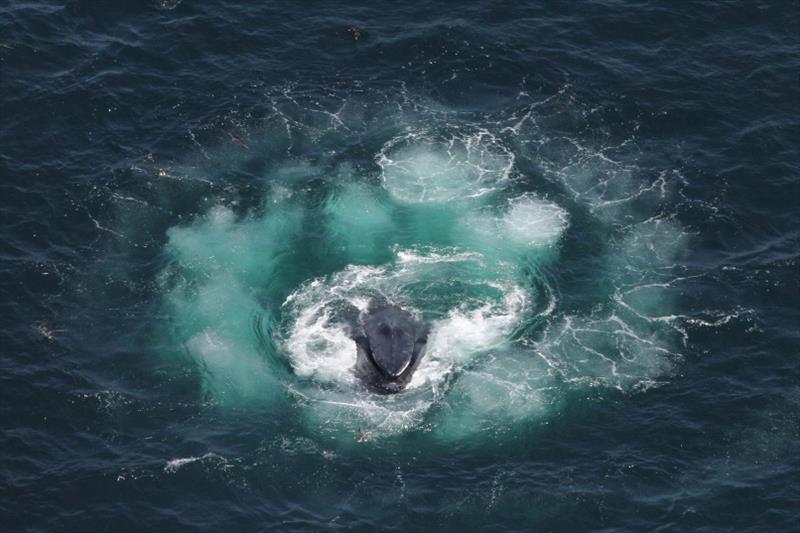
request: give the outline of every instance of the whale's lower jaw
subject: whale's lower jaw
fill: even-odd
[[[356,363],[354,368],[354,372],[371,391],[384,394],[391,394],[401,392],[408,384],[412,378],[418,362],[424,353],[415,353],[414,359],[403,372],[396,376],[387,375],[378,368],[374,363],[370,355],[364,347],[356,341],[357,353]]]

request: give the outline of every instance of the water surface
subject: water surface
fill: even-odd
[[[353,529],[640,530],[792,530],[800,518],[799,410],[798,149],[799,12],[794,2],[735,4],[618,2],[443,5],[439,3],[359,6],[343,3],[196,6],[179,0],[103,4],[81,2],[5,3],[0,20],[2,283],[1,288],[2,523],[12,530]],[[377,298],[400,304],[431,326],[428,352],[405,392],[388,396],[371,393],[352,374],[355,352],[343,316]]]

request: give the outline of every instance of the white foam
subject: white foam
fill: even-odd
[[[355,350],[353,342],[348,336],[343,324],[330,323],[330,310],[325,307],[331,302],[309,302],[308,307],[301,308],[291,333],[285,344],[285,349],[291,354],[294,370],[301,377],[312,377],[325,381],[351,382],[350,368],[352,367]]]
[[[543,200],[531,194],[526,194],[510,201],[508,209],[502,220],[503,233],[516,243],[526,246],[545,246],[554,244],[560,237],[567,227],[568,223],[568,216],[567,211],[555,204]]]
[[[549,202],[529,193],[512,199],[500,213],[487,209],[465,213],[458,228],[459,237],[461,241],[494,256],[507,259],[517,254],[523,254],[533,251],[545,252],[556,244],[568,227],[569,217],[566,210],[554,203]]]
[[[168,461],[164,468],[164,472],[169,473],[175,473],[183,466],[200,460],[202,458],[193,456],[192,457],[180,458],[172,459]]]
[[[288,297],[283,307],[289,331],[282,346],[297,374],[335,387],[320,388],[316,385],[294,387],[292,391],[310,405],[312,419],[329,423],[333,421],[347,428],[368,427],[388,434],[420,424],[445,385],[449,374],[469,364],[482,354],[504,344],[510,332],[523,315],[528,297],[522,288],[509,281],[485,280],[481,282],[485,287],[483,299],[464,298],[443,317],[433,322],[426,355],[403,394],[391,397],[369,393],[355,380],[351,370],[355,360],[355,349],[344,324],[335,321],[335,310],[349,304],[363,310],[373,296],[404,295],[403,306],[418,314],[429,306],[424,294],[442,292],[451,281],[434,274],[443,266],[462,263],[473,264],[484,260],[480,254],[443,249],[413,250],[397,250],[395,263],[384,268],[351,266],[336,274],[310,282]],[[407,285],[417,283],[422,278],[442,284],[437,290],[414,294]]]
[[[485,129],[475,133],[449,137],[438,137],[426,132],[413,132],[391,140],[380,151],[376,161],[382,170],[382,179],[384,186],[396,201],[409,204],[426,203],[437,204],[463,200],[467,198],[477,198],[503,187],[510,174],[514,160],[513,154],[505,148]]]
[[[224,469],[228,464],[227,460],[222,456],[212,452],[209,452],[201,456],[192,456],[172,459],[168,461],[164,468],[164,472],[167,473],[174,474],[184,466],[188,464],[194,463],[199,461],[204,462],[211,460],[222,465]]]
[[[396,251],[396,261],[401,264],[407,264],[411,265],[418,264],[428,264],[454,262],[475,261],[482,265],[485,264],[483,260],[485,256],[476,252],[464,252],[456,250],[449,250],[445,253],[441,253],[431,250],[409,249],[400,249]]]
[[[524,310],[527,300],[524,290],[520,287],[513,285],[501,288],[504,297],[499,301],[488,301],[475,308],[460,307],[451,310],[447,317],[434,323],[428,343],[428,364],[420,367],[408,386],[421,386],[428,381],[433,383],[442,381],[448,373],[469,363],[472,359],[481,354],[505,344],[512,329],[519,321]]]

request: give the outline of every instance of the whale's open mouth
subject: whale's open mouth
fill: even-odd
[[[427,343],[427,328],[407,311],[399,306],[387,303],[380,303],[373,301],[361,316],[354,332],[357,356],[355,367],[355,372],[369,388],[378,392],[399,392],[407,385],[424,354]]]

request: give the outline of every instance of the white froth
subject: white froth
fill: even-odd
[[[532,194],[525,194],[509,201],[506,208],[499,213],[486,209],[475,212],[469,212],[463,216],[458,230],[463,241],[500,257],[504,257],[536,250],[543,251],[554,246],[568,227],[569,219],[566,210],[556,204],[544,200]]]
[[[212,452],[209,452],[201,456],[193,456],[168,460],[163,472],[173,474],[179,471],[183,466],[200,461],[201,462],[212,462],[217,463],[224,467],[229,464],[224,457]]]
[[[480,253],[472,252],[462,252],[450,250],[445,253],[438,253],[435,251],[425,250],[425,251],[406,249],[406,250],[396,250],[396,261],[401,264],[428,264],[452,262],[476,261],[483,265],[483,257]]]
[[[444,203],[480,197],[500,188],[508,178],[514,161],[513,154],[501,146],[489,132],[481,131],[471,135],[440,140],[418,132],[391,140],[380,153],[377,160],[382,169],[382,179],[385,187],[396,201],[407,204],[426,203]]]
[[[282,345],[297,374],[332,384],[335,388],[321,389],[314,385],[293,391],[310,404],[315,419],[338,422],[347,426],[380,428],[382,432],[391,433],[418,425],[445,385],[448,375],[471,363],[475,359],[504,344],[510,332],[519,321],[526,307],[527,296],[524,290],[510,281],[484,280],[487,296],[482,300],[465,300],[462,305],[454,307],[441,319],[432,323],[427,352],[404,394],[390,397],[369,393],[358,386],[351,370],[356,358],[356,351],[344,325],[334,320],[332,310],[348,303],[363,311],[375,295],[408,294],[406,285],[422,278],[437,281],[445,288],[450,280],[433,275],[443,264],[483,262],[483,257],[475,252],[462,253],[451,250],[397,250],[395,268],[350,266],[337,274],[308,283],[286,299],[284,310],[289,319],[290,330]],[[425,297],[416,297],[413,304],[425,309]]]
[[[321,302],[309,302],[308,307],[301,308],[293,329],[285,344],[285,348],[292,356],[294,369],[297,374],[304,377],[313,377],[324,381],[347,382],[353,380],[349,371],[353,364],[355,349],[353,342],[341,324],[330,323],[330,313],[325,307],[326,301]]]
[[[502,287],[504,297],[499,301],[488,301],[476,308],[456,308],[451,310],[447,317],[435,323],[432,328],[428,343],[427,363],[419,368],[408,387],[417,387],[427,383],[435,384],[442,381],[448,373],[467,364],[477,356],[506,343],[509,333],[519,321],[524,310],[527,298],[522,287],[512,286]]]
[[[557,241],[568,225],[568,216],[566,210],[555,204],[548,202],[529,194],[514,199],[510,201],[508,210],[502,220],[502,228],[504,233],[516,243],[527,246],[542,246],[551,245]]]

